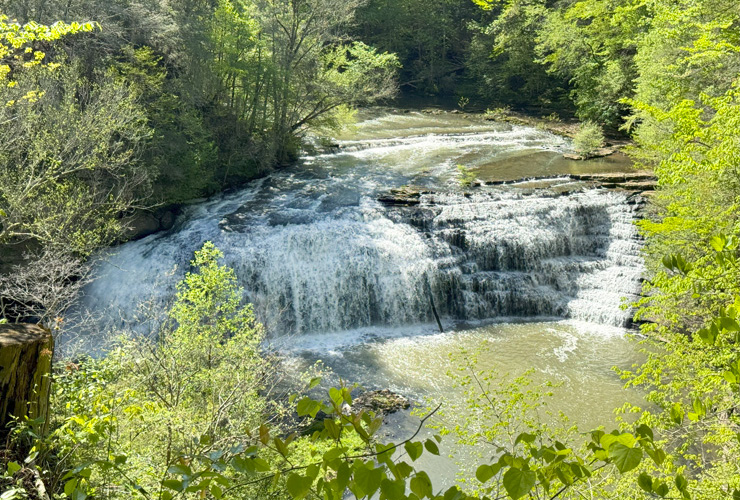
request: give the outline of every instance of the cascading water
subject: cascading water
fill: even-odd
[[[568,147],[566,140],[536,129],[481,122],[449,114],[442,116],[381,113],[361,123],[350,140],[339,141],[338,152],[305,157],[299,165],[276,173],[239,192],[189,208],[170,233],[154,235],[112,250],[98,270],[99,278],[87,288],[82,306],[105,315],[113,326],[135,323],[136,304],[153,296],[163,303],[194,253],[207,239],[224,251],[226,264],[234,268],[250,302],[272,335],[322,333],[375,325],[404,325],[432,321],[431,300],[445,320],[480,320],[505,317],[562,317],[620,326],[629,322],[629,312],[620,308],[623,297],[631,298],[638,292],[640,272],[639,245],[633,223],[635,213],[626,193],[590,189],[556,197],[551,190],[523,190],[507,186],[478,188],[466,193],[457,186],[457,165],[500,170],[503,177],[517,174],[526,155],[548,153],[547,173],[563,174],[560,153]],[[414,207],[385,206],[376,199],[389,189],[411,184],[427,189]]]
[[[306,155],[298,165],[277,172],[237,192],[186,208],[173,230],[111,249],[97,268],[98,279],[87,287],[79,312],[90,311],[115,330],[127,325],[143,332],[158,325],[136,307],[143,302],[160,315],[196,251],[208,239],[221,249],[270,335],[270,345],[283,353],[283,368],[291,373],[320,360],[333,371],[326,384],[342,380],[361,383],[368,388],[389,388],[419,402],[429,398],[465,405],[461,389],[443,374],[461,368],[448,358],[452,350],[475,353],[480,369],[495,367],[499,373],[517,376],[530,368],[532,380],[555,382],[553,411],[567,412],[585,430],[609,421],[611,409],[640,398],[610,370],[615,365],[626,369],[642,359],[619,327],[629,323],[630,311],[621,309],[623,298],[634,298],[640,288],[640,243],[633,223],[640,198],[624,192],[592,189],[559,176],[571,173],[612,172],[629,167],[611,159],[584,162],[563,160],[568,141],[536,129],[488,122],[458,114],[397,113],[380,110],[365,112],[365,118],[327,154]],[[457,164],[470,168],[481,178],[500,180],[549,176],[552,180],[461,189]],[[445,458],[433,463],[427,453],[417,463],[445,487],[453,484],[458,467]],[[96,350],[111,335],[102,327],[89,328],[79,344],[66,339],[65,351]],[[415,433],[418,423],[400,411],[383,428],[395,442]],[[432,301],[441,316],[447,333],[439,333],[433,321]],[[444,458],[451,449],[449,439],[441,443]],[[390,191],[403,186],[402,195]]]

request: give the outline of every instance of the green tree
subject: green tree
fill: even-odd
[[[465,81],[459,77],[466,65],[466,55],[471,36],[467,26],[469,21],[476,19],[478,11],[472,3],[453,0],[370,0],[357,9],[357,24],[353,31],[359,39],[368,44],[397,55],[402,66],[401,75],[401,84],[404,90],[435,94],[454,94]]]
[[[126,47],[112,69],[119,81],[134,91],[139,104],[143,106],[152,135],[141,152],[141,162],[152,171],[152,202],[171,203],[181,203],[214,192],[219,185],[215,177],[218,152],[210,132],[207,128],[200,113],[169,84],[167,70],[162,64],[162,57],[155,55],[150,46],[137,49]]]
[[[479,93],[491,102],[510,103],[522,106],[567,107],[569,103],[563,103],[567,93],[567,79],[548,74],[546,67],[537,60],[537,40],[549,14],[548,3],[540,0],[522,0],[499,1],[478,0],[474,2],[487,14],[484,20],[470,25],[475,32],[467,63],[472,78],[478,82]]]
[[[234,271],[217,263],[222,254],[208,241],[192,260],[193,268],[178,285],[176,299],[155,339],[132,336],[124,339],[101,361],[89,361],[68,370],[57,382],[59,389],[54,403],[57,417],[62,423],[52,438],[56,452],[63,456],[72,453],[75,461],[97,464],[96,474],[76,484],[80,491],[96,486],[110,498],[130,498],[130,494],[139,494],[146,498],[163,498],[160,483],[187,469],[193,458],[235,450],[239,453],[264,423],[282,418],[281,412],[260,393],[275,383],[274,364],[261,348],[265,330],[255,321],[251,306],[243,304],[243,291],[237,286]]]

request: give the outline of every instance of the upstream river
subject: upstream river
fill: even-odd
[[[234,193],[189,206],[171,230],[114,248],[97,270],[98,279],[87,288],[81,307],[102,318],[108,328],[154,328],[136,314],[138,304],[162,305],[167,301],[195,251],[208,239],[221,249],[269,333],[269,343],[298,368],[321,359],[336,375],[370,389],[390,388],[423,405],[427,398],[443,402],[461,401],[460,391],[445,374],[453,366],[447,355],[462,348],[472,351],[486,345],[479,364],[515,376],[532,369],[534,380],[558,382],[551,404],[584,428],[610,421],[612,409],[639,396],[624,390],[612,366],[627,368],[641,359],[626,331],[632,312],[623,306],[639,294],[641,272],[640,243],[634,224],[638,204],[631,193],[589,188],[564,178],[563,174],[626,170],[630,164],[620,157],[584,162],[568,161],[561,156],[571,148],[568,140],[534,128],[485,121],[478,117],[442,112],[397,111],[377,108],[361,112],[354,127],[335,138],[336,147],[305,156],[294,166],[279,171]],[[548,181],[462,188],[458,164],[487,181],[550,177]],[[102,326],[97,334],[66,342],[66,349],[94,350],[104,346],[110,335]],[[410,205],[385,204],[377,201],[392,189],[406,186],[418,198]],[[389,420],[390,436],[401,439],[415,424],[405,412]],[[454,480],[454,467],[445,459],[435,465],[444,483]],[[440,333],[432,311],[433,302],[445,331]]]

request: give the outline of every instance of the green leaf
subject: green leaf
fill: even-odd
[[[517,469],[512,467],[506,471],[503,476],[503,485],[512,500],[516,500],[528,494],[534,486],[536,481],[536,475],[533,471]]]
[[[172,490],[179,492],[181,492],[185,489],[183,481],[182,481],[171,479],[167,480],[163,480],[161,484],[165,487]]]
[[[315,418],[317,414],[321,407],[320,403],[308,397],[305,397],[299,401],[296,407],[296,410],[299,416],[304,416],[308,415],[312,418]]]
[[[71,500],[84,500],[89,496],[84,491],[77,489],[75,489],[75,490],[71,496]]]
[[[277,437],[276,436],[273,440],[274,445],[278,452],[281,456],[286,457],[289,453],[287,447],[283,441]]]
[[[21,469],[21,467],[18,463],[14,462],[10,461],[12,462],[8,462],[7,467],[7,474],[11,476]]]
[[[641,424],[636,430],[637,435],[641,437],[650,441],[654,441],[654,435],[652,429],[648,426],[644,424]]]
[[[734,319],[728,317],[720,318],[720,323],[722,328],[730,332],[735,332],[740,331],[740,324]]]
[[[209,491],[214,498],[219,499],[223,497],[223,491],[218,485],[214,484],[212,484]]]
[[[371,463],[358,467],[354,474],[354,482],[361,490],[365,494],[361,496],[364,496],[370,497],[379,489],[382,476],[382,470],[373,468],[373,464]]]
[[[332,418],[327,418],[323,420],[325,430],[326,430],[329,437],[335,440],[339,440],[341,433],[341,428]]]
[[[515,441],[515,445],[516,445],[521,442],[524,442],[530,444],[535,441],[536,437],[536,435],[524,432],[518,435]]]
[[[343,396],[341,390],[333,387],[329,389],[329,396],[332,401],[337,407],[341,406],[341,405],[343,401]]]
[[[665,498],[668,494],[669,492],[669,488],[667,484],[663,482],[660,483],[654,486],[654,493],[661,497],[661,498]]]
[[[672,271],[674,270],[676,266],[675,264],[675,260],[674,256],[670,255],[665,255],[662,259],[663,266]]]
[[[467,497],[460,491],[458,487],[454,486],[446,491],[444,495],[444,500],[462,500]]]
[[[253,460],[241,457],[242,456],[236,456],[231,460],[231,464],[235,471],[241,474],[254,474],[256,469]]]
[[[306,497],[310,491],[313,481],[312,479],[295,473],[291,473],[288,478],[286,484],[288,491],[294,500],[300,500]]]
[[[684,412],[680,403],[674,403],[670,410],[670,416],[672,421],[680,426],[682,424],[684,417]]]
[[[67,497],[71,497],[76,488],[77,488],[78,480],[79,479],[75,478],[71,480],[66,482],[64,486],[64,493]]]
[[[395,465],[394,470],[394,475],[400,479],[404,479],[410,476],[414,469],[408,463],[404,462],[400,462]]]
[[[645,473],[641,473],[638,478],[638,486],[647,493],[652,494],[653,490],[653,480],[649,475]]]
[[[613,461],[617,468],[621,473],[625,473],[637,467],[642,460],[643,454],[642,450],[638,448],[631,448],[619,443],[613,443],[609,449],[609,456]]]
[[[322,379],[321,377],[314,377],[316,378],[312,378],[309,384],[309,389],[310,389],[314,388],[319,385]]]
[[[721,252],[724,248],[725,247],[726,239],[723,235],[715,235],[717,236],[713,236],[710,240],[710,244],[713,249],[717,252]]]
[[[478,467],[476,471],[476,477],[481,483],[485,483],[495,476],[500,471],[501,467],[499,464],[489,465],[485,464]]]
[[[439,456],[440,452],[436,442],[431,439],[427,439],[424,444],[424,446],[427,450],[428,451],[434,455]]]
[[[394,500],[401,498],[404,498],[406,488],[404,480],[393,481],[387,478],[382,480],[380,487],[381,493],[381,499]]]
[[[263,445],[267,445],[270,439],[270,435],[269,428],[263,424],[263,425],[260,426],[259,431],[259,437],[260,441]]]
[[[423,453],[423,445],[419,442],[407,442],[404,446],[404,448],[408,454],[412,461],[416,461]]]
[[[431,481],[427,473],[423,472],[419,472],[411,479],[410,484],[411,491],[420,498],[433,498],[433,489]]]
[[[171,474],[190,476],[192,475],[192,471],[190,467],[181,464],[177,464],[172,466],[168,468],[167,472]]]
[[[709,345],[714,345],[716,337],[711,329],[703,328],[696,332],[697,334],[703,342]]]
[[[688,482],[686,478],[681,474],[679,474],[681,473],[677,474],[674,481],[677,489],[681,492],[682,492],[686,491],[688,486]]]
[[[255,458],[251,461],[255,464],[255,469],[259,472],[267,472],[271,471],[269,463],[265,460],[261,458]]]
[[[655,447],[651,448],[649,447],[645,447],[644,450],[651,458],[655,464],[659,466],[662,465],[666,457],[666,453],[662,449]]]

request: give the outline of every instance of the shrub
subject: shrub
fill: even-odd
[[[457,169],[459,173],[459,183],[461,187],[471,187],[476,179],[476,174],[467,167],[463,165],[457,165]]]
[[[593,121],[586,121],[581,124],[579,130],[576,134],[573,140],[573,146],[576,152],[586,158],[590,156],[604,144],[604,136],[601,127]]]

